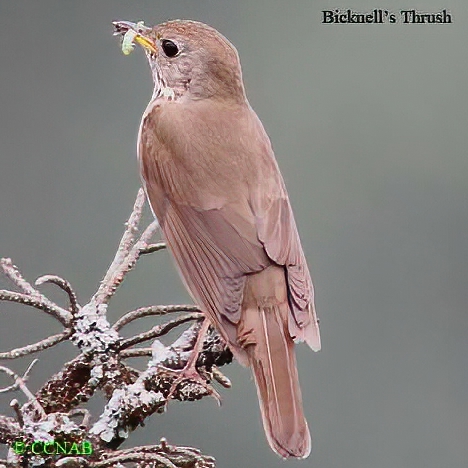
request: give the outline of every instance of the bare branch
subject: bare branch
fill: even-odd
[[[29,354],[33,354],[44,350],[54,346],[59,343],[64,341],[69,338],[72,334],[72,329],[66,329],[65,331],[59,334],[53,335],[47,338],[36,343],[19,348],[17,348],[7,352],[0,352],[0,359],[15,359]]]
[[[0,261],[0,266],[8,278],[26,294],[22,294],[22,297],[29,296],[31,301],[35,301],[38,303],[43,304],[43,307],[39,307],[33,304],[28,304],[27,302],[17,301],[13,299],[2,299],[5,300],[10,300],[16,302],[21,302],[27,305],[32,305],[54,316],[66,326],[71,321],[72,317],[70,313],[48,299],[23,278],[17,267],[12,262],[11,258],[2,258]],[[2,290],[0,293],[0,300],[2,300],[1,294]],[[5,291],[8,292],[15,294],[10,291]],[[21,293],[15,293],[19,295]]]
[[[34,359],[28,367],[23,376],[24,377],[19,377],[15,372],[8,368],[0,365],[0,371],[6,374],[10,377],[15,380],[15,383],[8,387],[0,389],[0,393],[7,393],[11,391],[15,391],[21,388],[21,385],[26,383],[29,377],[30,372],[33,367],[38,361],[38,359]],[[33,394],[28,391],[24,393],[29,397]]]
[[[52,316],[62,323],[65,327],[70,324],[72,316],[69,312],[61,308],[41,295],[32,296],[27,294],[6,290],[0,290],[0,301],[5,301],[14,302],[33,307],[43,311]]]
[[[39,293],[30,283],[25,280],[19,271],[10,258],[2,258],[0,261],[0,265],[5,274],[12,282],[14,284],[20,288],[21,290],[30,295],[35,295]]]
[[[153,253],[166,248],[166,244],[163,242],[158,242],[160,243],[151,244],[147,246],[147,247],[140,250],[140,255],[148,254]]]
[[[39,363],[39,359],[34,359],[30,364],[24,373],[22,378],[25,383],[29,378],[29,376],[33,368],[38,361]]]
[[[135,235],[138,231],[140,221],[145,199],[144,189],[140,188],[135,201],[132,213],[126,223],[126,229],[120,243],[116,254],[102,282],[104,284],[108,283],[111,279],[114,271],[120,266],[125,258],[128,254],[134,242]]]
[[[215,458],[201,454],[200,450],[194,448],[186,447],[171,446],[167,446],[169,451],[173,457],[177,455],[189,460],[193,460],[194,462],[193,466],[196,468],[214,468],[215,464]]]
[[[200,308],[195,305],[169,305],[163,306],[155,306],[143,307],[129,312],[124,315],[114,324],[112,328],[117,331],[134,320],[148,316],[158,316],[176,312],[201,312]]]
[[[122,358],[141,357],[151,357],[152,355],[152,348],[134,348],[130,349],[121,350],[120,355]]]
[[[127,256],[122,260],[120,264],[116,264],[116,258],[114,260],[99,288],[93,298],[98,304],[107,304],[115,292],[122,282],[125,276],[135,265],[139,257],[141,249],[147,248],[148,243],[158,227],[158,223],[154,220],[146,229],[138,240],[130,250]]]
[[[122,350],[143,342],[165,335],[178,326],[193,320],[201,321],[205,318],[203,313],[190,313],[192,314],[187,314],[165,323],[154,327],[150,330],[146,332],[137,335],[133,337],[121,340],[119,345],[119,349]]]
[[[78,303],[76,294],[68,281],[58,276],[54,275],[45,275],[36,279],[35,284],[39,286],[45,283],[51,283],[56,285],[60,287],[63,291],[67,293],[69,299],[70,305],[70,309],[69,309],[72,314],[76,314],[80,307]]]
[[[36,358],[30,365],[25,373],[23,377],[21,377],[9,368],[0,365],[0,371],[6,374],[12,378],[16,382],[10,386],[0,390],[0,393],[5,393],[9,391],[13,391],[19,389],[25,394],[30,402],[31,402],[38,413],[45,416],[44,410],[37,400],[34,394],[28,389],[26,385],[27,377],[32,367],[38,360]]]

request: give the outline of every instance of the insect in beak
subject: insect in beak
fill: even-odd
[[[135,42],[151,53],[157,54],[157,50],[155,42],[148,36],[152,29],[144,25],[143,21],[137,22],[136,24],[128,21],[113,21],[114,29],[114,35],[119,35],[123,36],[121,48],[124,54],[128,55],[133,51]]]

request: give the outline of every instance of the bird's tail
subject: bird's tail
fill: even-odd
[[[275,303],[270,300],[266,304],[253,307],[244,303],[240,330],[238,327],[238,339],[247,354],[248,360],[254,375],[265,433],[271,448],[283,458],[295,457],[304,458],[309,455],[311,447],[311,439],[307,423],[304,416],[293,342],[288,329],[289,306],[287,302]]]

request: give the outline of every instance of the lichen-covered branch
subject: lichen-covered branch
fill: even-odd
[[[115,256],[94,295],[81,307],[72,285],[57,275],[44,275],[36,280],[35,285],[54,284],[66,293],[68,303],[65,308],[50,300],[27,281],[9,258],[0,259],[0,268],[17,290],[0,290],[0,303],[15,302],[51,315],[63,325],[63,331],[35,343],[0,352],[0,360],[12,360],[43,351],[67,340],[76,345],[77,355],[34,392],[25,385],[32,366],[21,377],[10,367],[0,366],[0,371],[12,377],[12,384],[0,390],[4,392],[22,392],[26,401],[20,404],[20,398],[11,401],[11,415],[0,416],[0,444],[11,445],[14,441],[52,443],[56,441],[77,446],[87,441],[92,445],[93,453],[17,453],[10,448],[6,462],[10,466],[26,467],[41,464],[50,467],[144,467],[211,468],[215,466],[214,458],[203,455],[196,449],[169,445],[164,439],[157,445],[119,450],[121,443],[151,415],[165,410],[169,398],[182,401],[190,401],[218,393],[210,387],[212,380],[229,389],[229,379],[221,373],[219,367],[232,361],[232,354],[212,327],[204,338],[202,350],[196,359],[192,359],[203,314],[196,305],[153,305],[136,309],[125,314],[112,325],[108,319],[108,309],[120,285],[142,255],[152,254],[166,248],[164,243],[151,241],[158,226],[155,221],[140,232],[140,223],[144,205],[144,192],[140,189]],[[125,338],[120,336],[120,330],[131,322],[147,316],[163,317],[170,314],[171,318],[137,335]],[[101,413],[92,415],[82,405],[98,392],[103,393],[107,402]],[[178,338],[166,346],[156,339],[191,322],[188,329],[181,328]],[[195,381],[179,373],[190,362],[194,362],[201,377]],[[146,369],[140,370],[130,367],[126,361],[133,357],[148,358]],[[151,346],[139,347],[144,342]]]

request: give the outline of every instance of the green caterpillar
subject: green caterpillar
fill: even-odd
[[[123,54],[128,55],[133,51],[134,47],[134,41],[137,36],[140,33],[136,32],[145,25],[144,24],[144,23],[145,22],[141,21],[136,24],[136,27],[137,31],[131,29],[130,29],[124,34],[122,42],[121,47]]]

